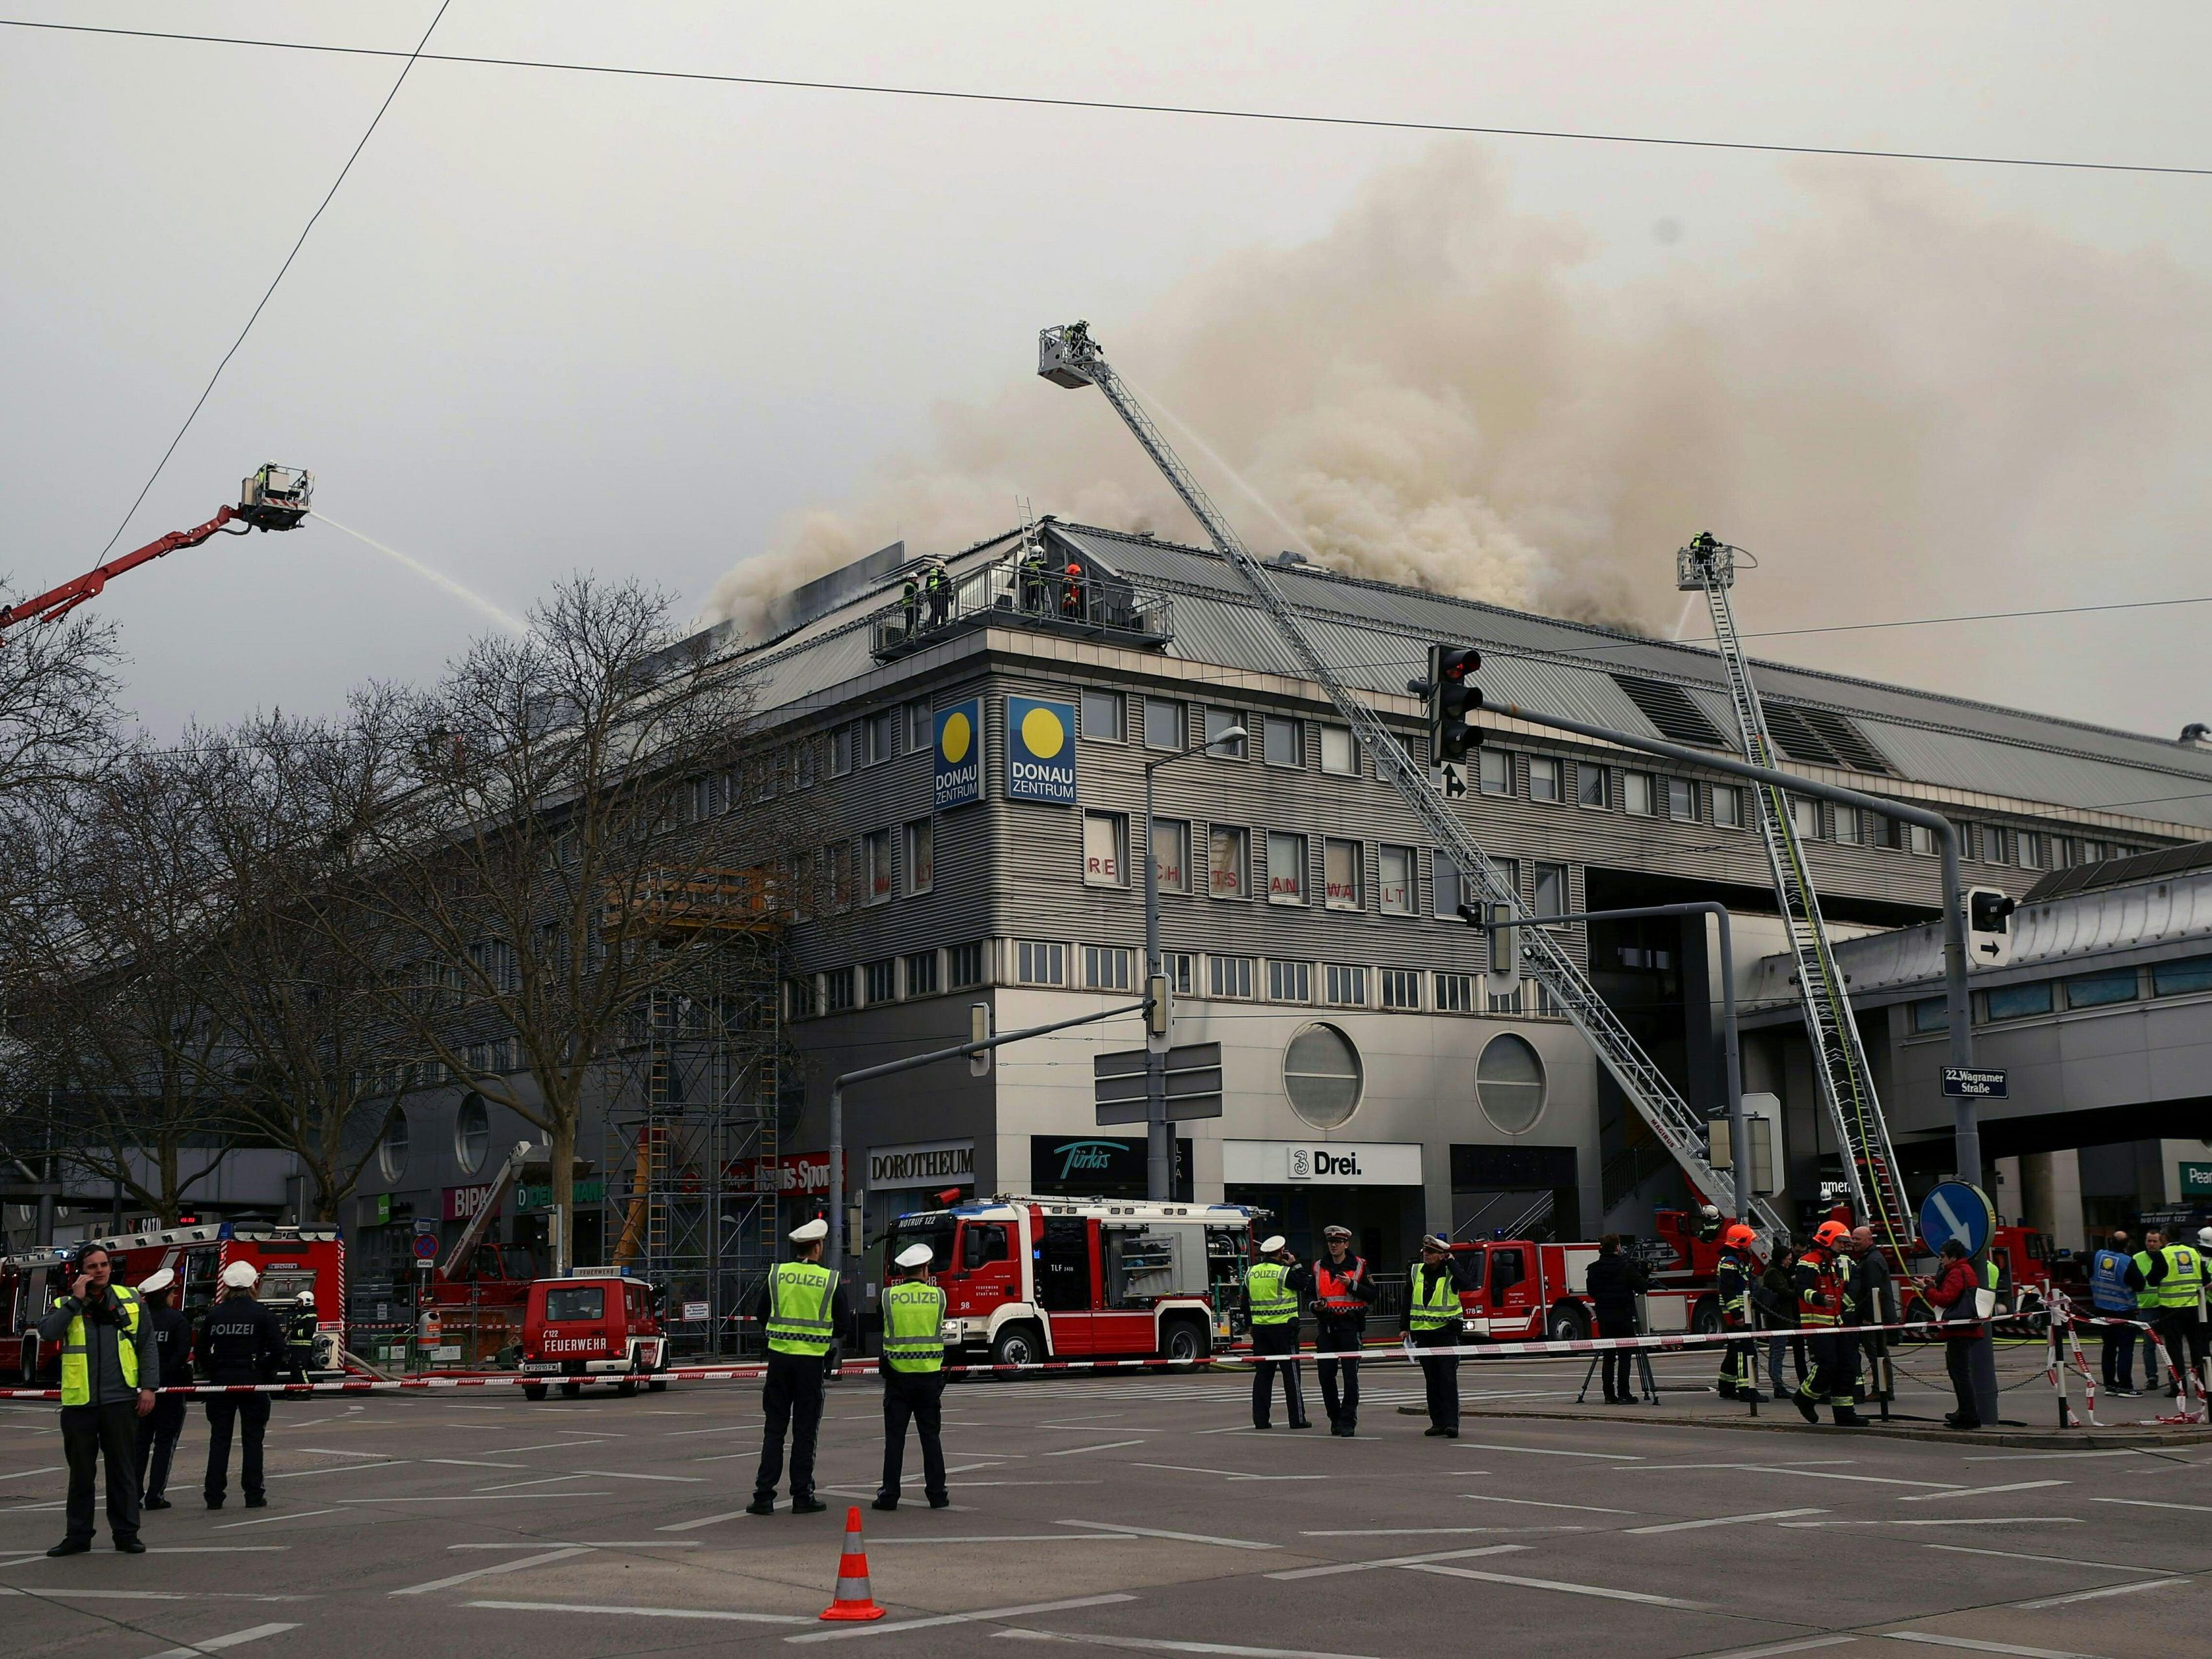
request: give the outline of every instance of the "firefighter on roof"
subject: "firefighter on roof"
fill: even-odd
[[[925,1495],[933,1510],[950,1505],[940,1435],[940,1405],[944,1386],[942,1334],[945,1305],[945,1293],[927,1277],[932,1255],[928,1243],[917,1242],[901,1252],[893,1263],[897,1277],[884,1291],[882,1364],[885,1437],[882,1481],[872,1507],[881,1511],[897,1509],[907,1428],[910,1419],[919,1433],[922,1453]]]
[[[765,1327],[769,1350],[763,1393],[763,1444],[750,1515],[774,1514],[776,1489],[783,1474],[786,1437],[789,1436],[791,1510],[795,1514],[819,1512],[826,1507],[814,1494],[814,1468],[817,1438],[824,1401],[823,1362],[832,1345],[836,1330],[839,1274],[820,1262],[829,1224],[819,1217],[793,1230],[789,1236],[797,1258],[777,1266],[763,1286],[755,1309]]]

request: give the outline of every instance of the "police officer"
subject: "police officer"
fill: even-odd
[[[2175,1375],[2167,1392],[2179,1395],[2183,1389],[2181,1373],[2185,1367],[2192,1369],[2201,1340],[2199,1317],[2200,1264],[2195,1247],[2182,1242],[2166,1243],[2164,1233],[2154,1231],[2146,1235],[2148,1261],[2139,1257],[2146,1287],[2145,1299],[2155,1309],[2156,1328]]]
[[[94,1530],[94,1480],[100,1460],[106,1459],[106,1507],[110,1531],[117,1551],[141,1554],[139,1490],[136,1474],[135,1420],[152,1412],[159,1365],[151,1325],[136,1291],[111,1282],[113,1257],[104,1246],[88,1243],[63,1267],[70,1286],[36,1328],[40,1347],[59,1352],[60,1424],[69,1479],[65,1505],[66,1536],[46,1553],[57,1558],[89,1551]]]
[[[1849,1230],[1832,1218],[1821,1224],[1796,1268],[1800,1320],[1807,1333],[1813,1370],[1792,1398],[1807,1422],[1818,1423],[1820,1404],[1829,1404],[1837,1425],[1862,1427],[1865,1421],[1856,1413],[1857,1338],[1845,1328],[1856,1306],[1851,1262],[1840,1250]]]
[[[1724,1231],[1716,1274],[1716,1287],[1723,1331],[1748,1330],[1751,1325],[1750,1291],[1760,1269],[1753,1253],[1757,1236],[1747,1224],[1736,1222]],[[1758,1364],[1756,1339],[1727,1342],[1723,1350],[1718,1392],[1723,1399],[1754,1403],[1764,1398],[1758,1387]]]
[[[2092,1256],[2089,1281],[2094,1306],[2103,1322],[2099,1328],[2102,1381],[2108,1393],[2119,1396],[2135,1397],[2134,1356],[2138,1331],[2136,1322],[2139,1295],[2144,1287],[2142,1274],[2128,1248],[2127,1232],[2116,1229]],[[2145,1372],[2154,1383],[2153,1364],[2146,1351]]]
[[[1370,1303],[1365,1261],[1350,1249],[1351,1231],[1341,1224],[1324,1228],[1324,1256],[1310,1267],[1293,1265],[1288,1277],[1292,1289],[1308,1294],[1316,1324],[1316,1363],[1320,1389],[1333,1436],[1354,1438],[1359,1397],[1359,1358]]]
[[[210,1383],[237,1385],[274,1382],[288,1362],[284,1330],[276,1315],[252,1295],[259,1276],[251,1263],[241,1261],[226,1266],[221,1276],[222,1297],[205,1315],[196,1354],[204,1378]],[[244,1430],[240,1478],[247,1509],[267,1506],[264,1479],[264,1440],[271,1407],[269,1394],[210,1395],[205,1402],[210,1443],[203,1494],[209,1510],[220,1510],[225,1502],[230,1445],[234,1426],[242,1420]]]
[[[1446,1239],[1431,1233],[1422,1240],[1419,1259],[1409,1267],[1405,1310],[1401,1316],[1401,1328],[1410,1350],[1455,1349],[1461,1326],[1461,1274]],[[1459,1357],[1455,1352],[1420,1353],[1431,1425],[1424,1436],[1458,1438],[1462,1410],[1457,1380]]]
[[[1281,1235],[1263,1238],[1259,1246],[1261,1259],[1248,1270],[1244,1289],[1245,1309],[1251,1326],[1255,1359],[1252,1389],[1252,1414],[1255,1429],[1269,1430],[1275,1374],[1282,1375],[1289,1427],[1298,1431],[1311,1427],[1304,1407],[1297,1360],[1299,1313],[1297,1291],[1289,1278],[1297,1263]],[[1259,1355],[1291,1355],[1285,1360],[1260,1360]]]
[[[140,1283],[137,1288],[153,1331],[159,1359],[159,1386],[164,1389],[190,1386],[194,1380],[191,1364],[192,1334],[189,1320],[171,1304],[177,1276],[172,1268],[162,1267]],[[137,1469],[142,1493],[141,1509],[157,1510],[173,1507],[164,1494],[174,1453],[185,1419],[187,1400],[180,1395],[158,1395],[151,1412],[138,1419],[137,1433]]]
[[[824,1401],[824,1363],[836,1334],[839,1273],[820,1262],[828,1223],[819,1217],[793,1230],[788,1237],[796,1249],[795,1259],[779,1265],[769,1276],[755,1305],[766,1330],[769,1349],[763,1393],[763,1446],[749,1514],[773,1515],[776,1490],[783,1473],[785,1439],[789,1435],[791,1510],[794,1514],[818,1513],[827,1507],[814,1495],[814,1466],[817,1434]]]
[[[307,1382],[313,1361],[319,1324],[313,1290],[305,1288],[299,1292],[285,1322],[289,1375],[293,1382]]]
[[[942,1333],[945,1304],[945,1293],[927,1277],[931,1261],[930,1245],[918,1242],[903,1249],[893,1261],[897,1276],[882,1294],[884,1334],[882,1354],[885,1440],[882,1481],[872,1507],[879,1510],[895,1510],[898,1504],[906,1433],[909,1419],[918,1431],[922,1454],[925,1494],[933,1510],[950,1505],[941,1441],[941,1398],[944,1387]]]

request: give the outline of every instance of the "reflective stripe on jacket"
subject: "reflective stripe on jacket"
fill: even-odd
[[[769,1316],[765,1328],[770,1352],[819,1358],[828,1354],[834,1336],[833,1301],[839,1274],[817,1262],[791,1261],[778,1265],[770,1279]]]
[[[1838,1267],[1838,1258],[1825,1249],[1808,1250],[1796,1268],[1800,1322],[1806,1328],[1834,1326],[1842,1319],[1845,1297],[1845,1285]]]
[[[2169,1243],[2158,1253],[2163,1266],[2163,1274],[2155,1284],[2149,1283],[2149,1273],[2145,1273],[2148,1288],[2143,1299],[2152,1305],[2167,1309],[2194,1308],[2197,1303],[2200,1260],[2197,1251],[2188,1244]]]
[[[1461,1304],[1453,1276],[1448,1264],[1430,1270],[1424,1262],[1415,1261],[1409,1269],[1407,1284],[1409,1327],[1414,1333],[1443,1329],[1461,1318]],[[1423,1284],[1423,1274],[1428,1275],[1425,1291]]]
[[[1254,1264],[1248,1273],[1245,1288],[1254,1325],[1279,1325],[1296,1322],[1298,1313],[1296,1294],[1287,1282],[1289,1269],[1281,1263],[1265,1261]]]
[[[87,1326],[82,1310],[70,1320],[60,1353],[61,1403],[64,1407],[93,1405]],[[135,1390],[139,1385],[137,1334],[145,1311],[137,1291],[113,1283],[108,1287],[124,1317],[114,1328],[114,1342],[120,1373],[126,1386]]]
[[[945,1300],[942,1289],[920,1279],[894,1284],[883,1291],[884,1338],[881,1355],[888,1370],[902,1373],[924,1373],[941,1370],[944,1356],[942,1335]]]

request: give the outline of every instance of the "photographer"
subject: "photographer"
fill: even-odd
[[[94,1529],[94,1489],[95,1468],[105,1457],[106,1513],[115,1549],[142,1554],[136,1419],[154,1411],[159,1363],[153,1328],[137,1291],[112,1283],[112,1259],[104,1246],[86,1244],[65,1267],[70,1288],[37,1327],[41,1348],[57,1348],[60,1353],[61,1425],[69,1477],[65,1538],[46,1553],[58,1557],[88,1552]]]

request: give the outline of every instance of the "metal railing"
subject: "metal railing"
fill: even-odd
[[[1104,637],[1143,647],[1164,646],[1173,635],[1173,602],[1109,572],[1087,568],[1079,574],[1054,569],[1017,555],[933,585],[925,578],[907,598],[876,614],[872,622],[872,651],[878,658],[896,657],[922,647],[941,635],[980,625],[1006,625]]]

